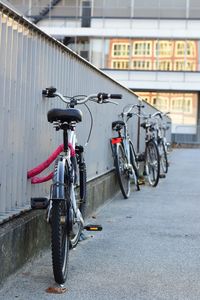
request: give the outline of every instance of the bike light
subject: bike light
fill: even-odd
[[[116,138],[112,138],[111,140],[111,143],[114,144],[121,143],[122,142],[122,138],[120,137]]]

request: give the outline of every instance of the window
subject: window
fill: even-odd
[[[126,43],[114,43],[112,47],[112,56],[128,57],[130,54],[130,44]]]
[[[150,56],[152,53],[152,42],[150,41],[133,41],[133,55],[136,56]]]
[[[165,41],[160,41],[156,42],[155,47],[155,56],[162,57],[160,58],[165,57],[172,57],[173,51],[173,42],[171,41],[167,41],[163,40]]]
[[[186,44],[186,55],[189,57],[195,57],[196,55],[196,50],[195,43],[197,42],[193,41],[187,41]]]
[[[174,69],[173,67],[174,71],[184,71],[185,69],[185,61],[183,60],[181,61],[174,61]]]
[[[152,69],[151,65],[151,61],[149,60],[140,60],[142,61],[138,60],[136,60],[132,62],[132,69],[137,70],[150,70]]]
[[[160,95],[153,97],[152,100],[152,104],[157,108],[162,111],[167,111],[168,107],[168,97],[164,97]]]
[[[187,113],[191,113],[192,111],[192,98],[188,96],[189,97],[185,96],[187,97],[181,97],[171,98],[171,108],[173,112]]]
[[[115,69],[128,69],[129,67],[129,61],[127,60],[112,60],[112,68]]]
[[[185,56],[185,41],[176,41],[175,44],[175,55],[178,56]]]
[[[186,62],[186,71],[196,71],[196,66],[195,62]]]
[[[122,38],[124,39],[114,39],[108,40],[110,44],[109,49],[108,60],[108,67],[110,68],[112,65],[112,61],[123,60],[129,61],[129,67],[128,63],[122,64],[123,69],[128,68],[135,70],[143,70],[178,71],[198,71],[198,49],[200,46],[200,42],[193,40],[148,40],[128,39]],[[119,67],[120,65],[115,62],[114,65]]]
[[[172,69],[172,61],[170,60],[166,60],[162,61],[157,61],[155,62],[155,66],[156,70],[167,71],[171,71]]]

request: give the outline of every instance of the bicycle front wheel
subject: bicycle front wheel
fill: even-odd
[[[146,173],[149,183],[152,187],[156,187],[159,181],[160,173],[160,161],[158,148],[154,141],[152,140],[151,140],[147,143],[146,147],[145,164]]]
[[[52,259],[53,271],[55,280],[58,284],[62,284],[66,281],[67,277],[68,267],[69,245],[69,232],[68,228],[69,206],[69,186],[67,170],[64,161],[58,161],[56,165],[54,174],[53,183],[52,199],[51,218],[51,237]]]
[[[115,151],[115,159],[114,157],[116,171],[118,180],[122,194],[126,200],[129,196],[130,194],[130,171],[128,165],[128,160],[125,154],[124,148],[123,148],[122,144],[116,144]]]
[[[164,141],[163,143],[162,139],[159,145],[160,162],[161,171],[165,173],[169,172],[168,171],[168,160],[166,150],[164,145]]]
[[[129,143],[130,157],[130,162],[132,166],[133,170],[133,172],[134,182],[137,188],[137,190],[140,190],[139,183],[139,165],[138,163],[136,154],[134,148],[132,141],[130,139]]]
[[[75,189],[76,180],[73,182],[75,183],[71,185],[70,196],[71,200],[73,204],[73,211],[72,224],[70,234],[70,248],[72,248],[76,247],[80,239],[80,236],[82,232],[84,223],[84,220],[86,212],[86,182],[87,178],[86,173],[86,167],[82,153],[77,153],[77,157],[71,157],[72,166],[73,166],[72,170],[73,178],[76,178],[78,174],[78,167],[79,169],[79,181],[80,185],[79,198],[77,192]]]

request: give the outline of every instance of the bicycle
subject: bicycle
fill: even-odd
[[[157,144],[159,152],[160,163],[161,171],[162,171],[160,175],[160,176],[167,173],[168,171],[168,164],[169,166],[168,160],[166,148],[166,139],[164,135],[164,133],[165,129],[163,123],[162,125],[163,116],[167,113],[156,112],[150,117],[155,118],[156,122],[155,127],[155,140]],[[158,116],[159,118],[159,119],[157,118]],[[164,175],[163,177],[165,177]]]
[[[136,105],[128,105],[124,107],[124,108],[121,114],[122,120],[119,120],[112,122],[112,130],[117,132],[118,136],[111,138],[110,142],[114,160],[114,164],[119,184],[123,196],[126,200],[130,194],[130,181],[131,177],[132,177],[136,186],[137,190],[140,190],[139,183],[138,178],[139,180],[139,165],[137,159],[136,153],[128,131],[128,121],[133,115],[131,111]],[[123,129],[123,134],[122,132]]]
[[[145,115],[145,121],[139,125],[145,130],[145,151],[143,155],[144,156],[143,161],[144,159],[144,168],[145,166],[144,175],[146,175],[147,176],[150,186],[155,187],[156,187],[159,181],[160,175],[160,157],[159,150],[157,145],[155,131],[155,127],[156,123],[151,121],[153,120],[152,119],[153,115],[149,115],[147,118]],[[140,115],[140,117],[144,117],[144,115]]]
[[[93,101],[100,104],[107,103],[116,103],[107,99],[120,99],[122,95],[116,94],[108,94],[104,93],[94,94],[88,96],[82,95],[73,96],[73,97],[64,96],[51,87],[43,90],[43,96],[49,98],[57,97],[68,105],[66,109],[55,108],[48,111],[47,116],[48,122],[53,123],[56,131],[63,130],[63,150],[58,157],[55,163],[53,178],[53,182],[50,189],[50,199],[40,198],[32,198],[31,203],[32,208],[40,208],[42,206],[47,208],[47,220],[51,226],[51,240],[52,260],[53,272],[55,281],[61,285],[67,280],[69,248],[74,248],[78,243],[80,236],[83,230],[96,231],[103,229],[100,225],[85,225],[84,221],[86,206],[86,166],[84,158],[84,147],[77,144],[75,129],[76,129],[76,124],[82,121],[82,111],[73,107],[77,105],[84,104],[88,101]],[[79,176],[80,194],[80,200],[77,199],[75,189],[78,183]]]

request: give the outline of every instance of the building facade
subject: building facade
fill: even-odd
[[[200,0],[87,0],[64,0],[58,1],[40,0],[11,0],[9,1],[46,32],[52,35],[90,62],[131,89],[145,100],[165,112],[170,110],[172,121],[172,132],[176,140],[181,135],[187,141],[198,142],[200,123],[199,117],[200,63],[200,31]]]

